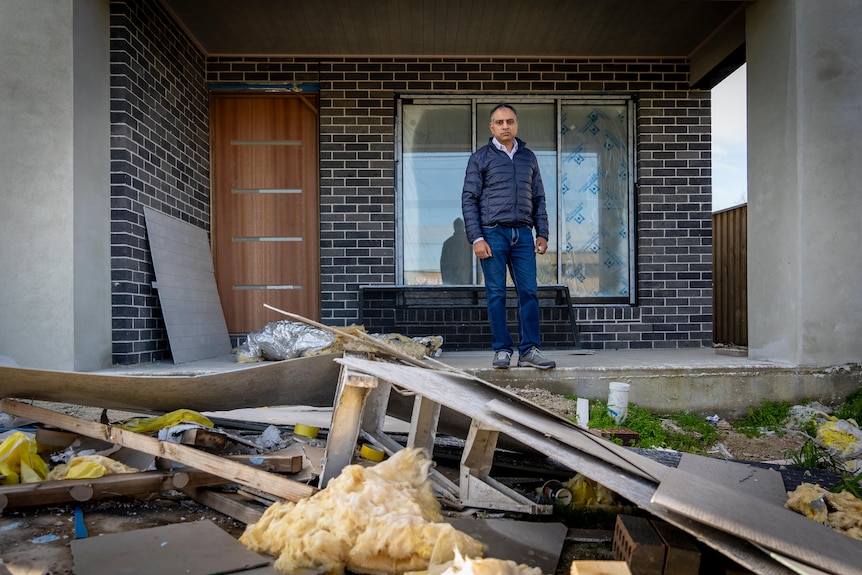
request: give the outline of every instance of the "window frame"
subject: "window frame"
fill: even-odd
[[[637,243],[636,228],[637,214],[636,193],[637,189],[636,110],[635,100],[632,95],[618,94],[605,96],[597,95],[532,95],[522,94],[502,96],[490,96],[486,94],[401,94],[396,99],[395,138],[395,234],[396,246],[395,265],[396,285],[405,286],[403,211],[404,207],[403,142],[403,104],[419,105],[423,104],[436,105],[445,104],[470,105],[472,152],[485,143],[478,140],[477,108],[481,105],[496,104],[503,101],[517,107],[523,104],[553,104],[555,120],[558,124],[564,105],[621,105],[626,107],[628,179],[627,193],[628,209],[628,260],[629,294],[621,297],[601,296],[594,297],[572,296],[572,303],[577,304],[606,305],[610,306],[627,305],[634,306],[637,302]],[[555,178],[556,200],[555,227],[556,239],[556,283],[566,283],[563,277],[563,245],[562,240],[564,217],[562,207],[562,133],[557,127],[555,138],[556,153],[557,157]],[[479,285],[476,270],[473,265],[473,285]],[[547,180],[547,175],[543,174],[543,179]]]

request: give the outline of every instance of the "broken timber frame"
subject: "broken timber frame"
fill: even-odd
[[[471,440],[462,459],[462,481],[467,473],[468,486],[455,487],[457,495],[463,502],[474,478],[482,480],[488,461],[486,448],[500,433],[563,464],[606,487],[653,515],[683,530],[752,571],[762,575],[785,575],[793,572],[785,565],[793,561],[807,564],[810,572],[842,574],[856,571],[862,562],[862,552],[857,543],[793,512],[740,494],[732,494],[709,481],[669,467],[589,433],[511,393],[475,378],[438,370],[346,357],[335,361],[352,370],[375,376],[380,380],[379,390],[387,385],[448,408],[471,418]],[[751,526],[727,522],[720,510],[733,505],[734,500],[744,507]],[[397,451],[402,446],[376,429],[369,431],[389,452]],[[713,505],[719,505],[718,512],[702,512],[694,502],[707,500],[720,493]],[[793,536],[776,536],[769,532],[777,524],[782,525],[782,531],[793,530]],[[383,408],[378,404],[371,409],[378,414]],[[684,498],[672,493],[686,490]]]

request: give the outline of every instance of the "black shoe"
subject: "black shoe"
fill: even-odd
[[[537,347],[533,347],[525,354],[519,354],[518,365],[520,367],[533,367],[539,369],[549,369],[553,368],[557,365],[554,361],[547,359]]]
[[[495,353],[494,358],[492,362],[492,366],[496,369],[507,369],[510,367],[510,363],[512,354],[510,351],[504,350],[500,350]]]

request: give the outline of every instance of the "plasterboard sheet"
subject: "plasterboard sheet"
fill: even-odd
[[[557,568],[568,529],[561,523],[547,523],[493,519],[452,518],[445,520],[457,529],[479,540],[487,546],[486,557],[504,560],[510,560],[520,564],[541,568],[542,573],[554,573]]]
[[[253,552],[209,520],[203,520],[73,540],[71,544],[76,573],[94,575],[207,575],[222,573],[240,573],[248,569],[262,567],[271,563],[273,559]]]
[[[216,285],[209,241],[205,230],[145,207],[147,234],[156,277],[156,287],[163,314],[174,363],[181,363],[220,356],[231,353],[231,344]]]
[[[787,557],[836,575],[857,573],[862,562],[862,545],[855,541],[799,514],[739,490],[717,484],[679,469],[672,469],[661,482],[652,499],[653,503],[709,526],[734,535]]]
[[[784,483],[781,473],[774,469],[764,469],[742,463],[707,457],[683,452],[678,468],[721,485],[743,491],[756,497],[765,502],[769,502],[779,507],[783,507],[787,499]]]

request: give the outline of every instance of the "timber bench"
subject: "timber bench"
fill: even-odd
[[[448,351],[489,350],[491,345],[491,335],[487,314],[484,285],[367,285],[359,287],[361,321],[368,333],[399,333],[408,337],[443,335],[443,349]],[[564,284],[538,285],[542,348],[580,348],[580,340],[575,311],[572,307],[568,286]],[[513,338],[517,347],[517,302],[514,288],[509,286],[507,296],[507,314]]]

